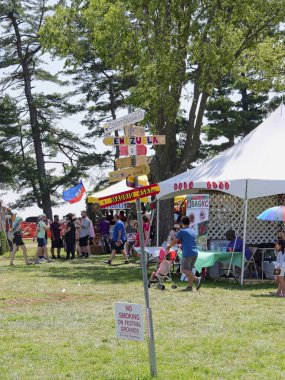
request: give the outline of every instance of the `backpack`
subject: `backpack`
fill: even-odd
[[[12,242],[14,238],[14,229],[12,229],[7,232],[7,236],[8,240]]]

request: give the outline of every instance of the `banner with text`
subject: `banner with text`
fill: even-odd
[[[194,229],[196,233],[196,238],[198,249],[203,250],[207,250],[208,227],[209,213],[209,194],[191,194],[187,196],[186,211],[186,215],[189,216],[190,222],[190,228]]]
[[[138,304],[134,304],[126,303],[118,302],[120,303],[115,303],[115,315],[116,333],[116,337],[120,339],[124,339],[138,341],[144,341],[144,321],[143,310],[142,305]]]

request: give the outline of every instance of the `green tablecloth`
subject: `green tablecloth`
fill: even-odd
[[[199,251],[198,257],[195,264],[195,268],[200,272],[203,267],[208,267],[212,266],[217,262],[221,262],[224,264],[230,264],[232,253],[228,252],[223,252]],[[233,256],[232,265],[236,266],[241,267],[241,263],[242,253],[240,252],[233,252]]]

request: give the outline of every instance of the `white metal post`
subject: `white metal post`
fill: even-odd
[[[148,286],[147,263],[148,259],[147,255],[145,251],[144,242],[144,235],[142,219],[141,200],[136,198],[137,219],[138,223],[138,228],[140,244],[141,265],[143,280],[144,291],[146,310],[147,333],[148,339],[148,351],[149,359],[150,373],[152,377],[157,377],[157,372],[156,357],[154,337],[154,331],[152,315],[152,311],[150,306],[149,291]],[[133,166],[136,166],[136,156],[132,156],[132,162]],[[137,177],[135,177],[135,187],[138,188],[139,186]]]
[[[157,216],[156,231],[156,245],[158,248],[159,244],[159,231],[160,227],[159,222],[160,206],[160,202],[161,201],[157,200],[157,206],[156,204],[157,210],[156,208]]]
[[[242,286],[244,283],[244,273],[245,255],[246,236],[247,222],[248,204],[247,192],[248,190],[248,180],[246,179],[245,197],[244,202],[245,207],[244,208],[245,212],[244,219],[243,241],[242,253],[241,276],[241,280],[240,282]]]

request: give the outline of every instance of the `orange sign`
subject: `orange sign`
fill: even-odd
[[[112,195],[112,196],[101,197],[97,199],[96,203],[99,203],[100,207],[108,207],[111,205],[119,204],[120,203],[129,202],[139,198],[143,198],[149,196],[157,194],[160,192],[160,188],[158,184],[154,184],[134,189],[120,193]]]
[[[124,158],[119,158],[115,160],[115,164],[117,169],[120,169],[130,167],[132,166],[132,158],[130,157],[122,157]],[[136,156],[136,165],[145,165],[147,164],[147,160],[146,156]]]

